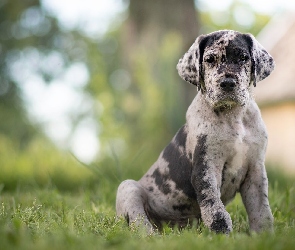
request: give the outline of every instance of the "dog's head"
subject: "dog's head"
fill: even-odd
[[[223,30],[204,35],[199,36],[187,52],[179,61],[177,65],[177,69],[180,76],[186,81],[197,86],[201,90],[205,97],[214,108],[240,105],[242,106],[246,104],[250,96],[249,90],[251,83],[256,87],[256,83],[264,79],[271,73],[274,68],[274,63],[273,59],[251,34],[242,34],[238,32],[230,30]]]

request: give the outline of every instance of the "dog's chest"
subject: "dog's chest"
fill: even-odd
[[[247,159],[249,156],[249,144],[247,138],[248,135],[245,127],[242,123],[236,122],[230,129],[231,133],[227,133],[229,138],[225,138],[221,142],[223,145],[222,154],[224,157],[224,165],[220,168],[221,174],[221,179],[219,184],[221,196],[222,201],[226,204],[234,197],[236,192],[240,189],[240,186],[246,174],[248,168],[248,164]]]
[[[231,131],[228,135],[228,139],[225,138],[223,142],[228,150],[224,152],[222,153],[224,153],[226,157],[226,161],[225,165],[229,166],[228,167],[228,171],[232,173],[233,175],[237,173],[238,172],[240,168],[242,168],[245,163],[247,156],[249,148],[248,142],[246,136],[247,136],[245,127],[242,123],[238,122],[237,121],[231,130]]]

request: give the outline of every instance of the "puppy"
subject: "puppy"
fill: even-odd
[[[164,223],[173,226],[184,227],[202,219],[205,225],[216,233],[230,233],[232,229],[232,222],[230,216],[225,207],[235,196],[236,192],[240,193],[247,212],[251,230],[258,232],[262,230],[272,230],[273,218],[268,199],[268,182],[264,162],[267,143],[267,133],[258,108],[253,97],[252,90],[256,83],[267,77],[274,68],[274,62],[272,58],[251,34],[243,34],[230,30],[222,30],[198,37],[188,51],[178,62],[177,69],[180,76],[186,81],[195,85],[199,91],[187,111],[185,124],[176,134],[172,140],[162,152],[157,160],[139,181],[129,180],[123,181],[118,188],[116,204],[117,215],[125,217],[129,224],[144,226],[148,232],[161,228]]]

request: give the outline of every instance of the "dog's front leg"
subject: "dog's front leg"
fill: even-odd
[[[257,164],[253,167],[249,168],[249,170],[240,191],[248,216],[250,226],[250,230],[254,231],[259,232],[263,230],[272,231],[273,229],[273,218],[269,204],[268,197],[268,182],[264,164]]]
[[[216,168],[214,168],[213,164],[204,161],[203,157],[200,157],[198,161],[195,164],[192,174],[192,184],[196,190],[197,200],[201,210],[202,219],[205,225],[213,231],[217,233],[224,233],[229,234],[232,230],[232,222],[229,214],[226,210],[220,198],[220,191],[217,183],[218,173],[216,173]]]

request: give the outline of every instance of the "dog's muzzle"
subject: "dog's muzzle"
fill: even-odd
[[[236,86],[236,80],[232,78],[227,78],[223,79],[220,83],[220,86],[223,91],[227,92],[231,92],[233,91],[235,86]]]

